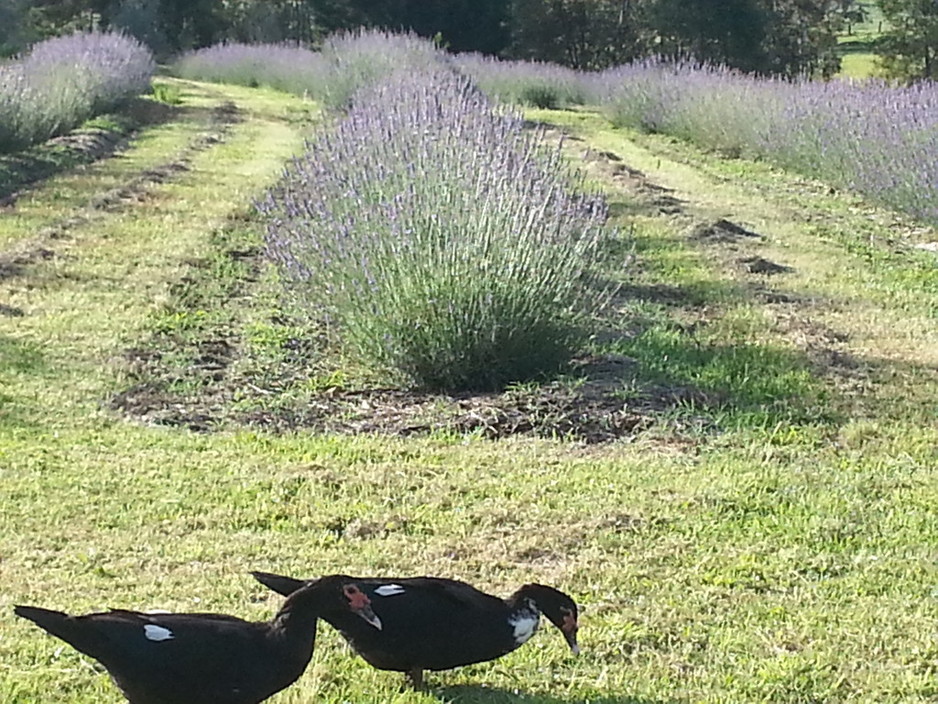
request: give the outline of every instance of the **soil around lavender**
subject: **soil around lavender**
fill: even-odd
[[[199,394],[190,395],[173,390],[173,375],[162,363],[162,355],[146,349],[127,350],[127,360],[138,382],[109,400],[110,407],[146,423],[186,427],[197,432],[209,432],[237,424],[284,432],[300,429],[346,434],[379,433],[406,437],[439,434],[476,435],[491,439],[522,435],[570,439],[591,443],[606,442],[635,435],[651,427],[665,413],[683,404],[711,402],[703,393],[689,388],[649,387],[627,400],[618,392],[624,371],[635,364],[630,358],[584,358],[576,361],[571,369],[583,375],[574,382],[551,382],[494,393],[431,393],[401,389],[356,389],[328,388],[307,398],[278,401],[275,390],[258,387],[250,378],[231,371],[238,352],[229,339],[204,340],[200,345],[203,354],[189,374],[209,381]],[[709,426],[709,421],[702,416],[695,425],[685,419],[683,425]],[[235,406],[257,401],[251,410],[238,410]],[[287,363],[279,370],[282,377],[293,372]],[[603,377],[606,369],[615,369],[615,376]]]
[[[209,297],[201,295],[216,265],[209,261],[193,262],[191,274],[179,283],[167,313],[171,317],[202,309],[212,300],[228,307],[196,331],[158,328],[148,339],[125,351],[122,362],[130,385],[106,401],[110,408],[143,423],[185,427],[201,433],[242,426],[285,432],[301,429],[342,434],[378,433],[405,437],[435,434],[474,435],[492,439],[521,435],[570,439],[587,443],[597,443],[632,437],[652,427],[676,407],[716,405],[723,400],[692,388],[643,383],[635,360],[620,354],[584,354],[573,361],[564,378],[517,386],[498,393],[434,393],[417,390],[322,383],[310,390],[309,380],[324,377],[322,358],[328,354],[328,340],[317,327],[277,310],[264,320],[264,325],[293,332],[279,341],[272,355],[268,349],[260,357],[245,335],[238,313],[262,285],[267,265],[259,247],[246,246],[243,221],[215,235],[223,268],[240,272]],[[673,421],[676,425],[697,430],[713,425],[705,417],[686,417]],[[608,335],[634,334],[611,330]]]

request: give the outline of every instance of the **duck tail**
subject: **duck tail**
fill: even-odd
[[[71,643],[75,640],[76,633],[75,622],[73,618],[65,613],[40,607],[17,605],[13,607],[15,615],[31,621],[50,634]]]
[[[255,579],[268,588],[282,595],[287,596],[298,590],[308,583],[306,581],[284,576],[258,571],[252,571],[251,574]]]

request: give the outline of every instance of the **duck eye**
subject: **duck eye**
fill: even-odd
[[[348,585],[343,588],[344,593],[348,600],[349,606],[353,609],[361,609],[370,604],[369,598],[356,585]]]

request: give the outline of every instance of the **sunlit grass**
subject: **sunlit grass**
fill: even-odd
[[[877,55],[873,53],[861,52],[850,52],[843,55],[841,69],[838,75],[842,77],[857,79],[869,78],[877,76],[879,72],[879,67],[877,63]]]

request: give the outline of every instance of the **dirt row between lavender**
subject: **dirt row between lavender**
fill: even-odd
[[[250,91],[178,82],[185,104],[169,110],[173,115],[142,129],[118,151],[18,190],[6,205],[0,225],[0,356],[4,364],[3,413],[38,418],[54,416],[69,405],[55,393],[66,394],[92,417],[111,416],[101,401],[124,383],[110,356],[141,334],[154,310],[160,309],[169,289],[207,252],[210,235],[249,213],[253,196],[264,183],[272,181],[285,160],[300,147],[318,112],[302,99],[261,92],[244,99]],[[51,380],[72,374],[85,378],[83,391]],[[248,108],[239,108],[234,100],[245,100]]]

